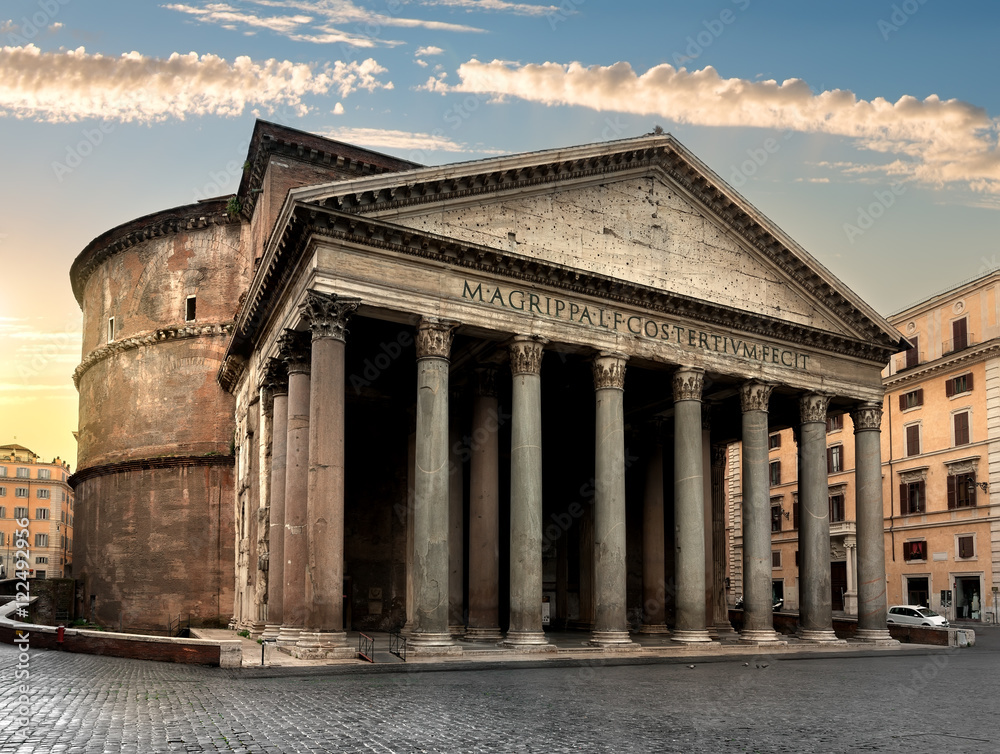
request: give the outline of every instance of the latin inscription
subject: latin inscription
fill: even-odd
[[[585,304],[515,288],[492,287],[478,282],[474,285],[466,280],[463,284],[462,298],[499,308],[625,333],[652,340],[671,342],[685,348],[724,354],[762,363],[769,363],[806,371],[809,355],[792,350],[684,326],[653,318]]]

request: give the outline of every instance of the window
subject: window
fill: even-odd
[[[958,559],[969,559],[975,557],[974,542],[974,536],[970,535],[963,536],[958,536],[957,541]]]
[[[47,489],[36,489],[36,497],[40,499],[50,499],[50,491]]]
[[[907,456],[919,455],[920,451],[920,423],[916,423],[905,426],[905,441],[906,445],[905,454]]]
[[[38,564],[48,564],[48,558],[44,556],[39,556],[35,558],[35,563]]]
[[[901,411],[903,411],[921,406],[923,405],[923,389],[919,388],[899,396],[899,407]]]
[[[926,542],[922,540],[921,541],[903,542],[903,557],[904,561],[922,560],[926,560]]]
[[[911,482],[904,482],[900,484],[901,515],[908,515],[921,514],[925,512],[925,482],[922,480]]]
[[[772,505],[771,510],[771,532],[780,532],[781,528],[782,510],[780,505]]]
[[[7,477],[8,474],[6,466],[0,466],[0,477]]]
[[[776,486],[781,484],[781,461],[774,461],[769,464],[769,477],[771,486]]]
[[[910,337],[909,340],[911,347],[905,353],[905,364],[904,368],[911,368],[917,366],[919,363],[919,341],[918,337]]]
[[[37,474],[37,478],[42,479],[51,479],[51,473],[49,469],[39,469]]]
[[[25,487],[15,487],[15,497],[27,498],[29,490]]]
[[[830,513],[830,523],[844,522],[845,518],[845,498],[843,494],[831,495],[829,499]]]
[[[194,321],[196,318],[196,296],[188,296],[186,300],[185,311],[185,321]]]
[[[5,533],[1,531],[0,532],[0,547],[4,546],[5,544]]]
[[[14,519],[28,519],[28,507],[15,507],[14,512]]]
[[[45,579],[46,577],[46,571],[44,570],[36,570],[35,577],[38,579]]]
[[[5,497],[6,495],[6,487],[0,487],[0,497]]]
[[[827,448],[828,474],[843,472],[843,445],[839,444]]]
[[[48,547],[48,534],[36,534],[34,541],[35,547]]]
[[[35,520],[49,520],[49,510],[45,508],[37,508],[35,511]]]
[[[955,446],[965,445],[971,443],[970,434],[969,412],[965,411],[953,414],[954,442]]]
[[[0,519],[6,518],[6,513],[5,508],[4,506],[0,506]]]
[[[773,434],[769,435],[769,450],[777,449],[781,447],[781,436],[778,432]]]
[[[968,321],[966,317],[952,322],[952,346],[951,351],[957,351],[965,349],[968,345]]]
[[[946,396],[949,397],[972,391],[973,387],[973,378],[971,373],[960,375],[946,381]]]
[[[794,501],[792,507],[792,520],[793,528],[797,530],[799,529],[799,503],[796,501]]]
[[[950,474],[947,478],[947,486],[948,508],[952,509],[976,506],[976,496],[977,486],[975,473]]]
[[[30,478],[30,469],[22,467],[17,468],[16,476],[19,478]]]
[[[827,418],[827,432],[831,432],[841,430],[843,426],[843,414],[837,414]]]
[[[115,337],[115,318],[111,316],[108,320],[107,331],[107,342],[110,343],[114,341]]]
[[[781,568],[781,551],[772,551],[772,568],[779,569]]]

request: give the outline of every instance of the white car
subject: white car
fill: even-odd
[[[918,605],[900,605],[888,607],[887,624],[913,625],[931,627],[949,627],[948,619],[929,609]]]

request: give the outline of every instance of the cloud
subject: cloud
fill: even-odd
[[[386,129],[366,128],[335,128],[323,132],[319,135],[371,148],[400,149],[462,153],[473,152],[481,154],[503,154],[503,150],[492,150],[476,148],[460,142],[456,142],[442,135]]]
[[[773,80],[724,79],[711,67],[689,72],[664,63],[638,75],[628,63],[587,67],[579,63],[519,65],[497,60],[487,63],[473,59],[458,68],[461,83],[450,87],[440,79],[430,79],[421,88],[429,91],[486,93],[499,98],[511,96],[548,105],[576,105],[597,110],[659,115],[680,123],[707,126],[753,127],[844,136],[854,139],[859,147],[885,155],[890,159],[875,168],[887,174],[938,186],[962,182],[975,191],[1000,194],[1000,151],[996,148],[1000,123],[980,108],[958,100],[942,100],[934,94],[922,100],[907,95],[894,102],[879,97],[868,102],[843,89],[814,93],[802,79],[790,79],[780,83]]]
[[[331,112],[336,115],[341,115],[345,112],[345,108],[343,106],[341,102],[337,102]]]
[[[167,9],[186,14],[201,22],[216,24],[228,29],[234,29],[240,24],[258,28],[265,28],[295,41],[319,44],[335,44],[354,47],[399,46],[403,41],[380,38],[384,28],[419,28],[431,30],[467,33],[481,33],[486,30],[477,27],[384,14],[360,7],[349,0],[238,0],[230,3],[204,3],[197,5],[178,3],[163,5]],[[278,10],[279,15],[270,16],[260,15],[248,9],[253,6]],[[295,15],[280,15],[290,11],[299,13]],[[354,31],[346,30],[349,25],[354,27]]]
[[[434,56],[444,54],[444,49],[436,46],[422,46],[417,48],[414,54],[415,57]]]
[[[74,121],[87,118],[147,122],[209,114],[237,117],[249,107],[272,111],[279,106],[291,107],[298,115],[309,111],[302,98],[337,91],[342,98],[359,89],[392,88],[392,82],[382,83],[377,77],[387,70],[372,59],[347,63],[339,61],[321,67],[272,59],[257,61],[242,55],[230,63],[218,56],[174,53],[167,59],[147,57],[135,51],[115,57],[86,53],[83,47],[66,52],[44,53],[33,45],[0,48],[0,69],[5,72],[0,84],[0,115],[51,122]]]
[[[537,16],[543,16],[562,11],[560,6],[548,5],[538,5],[508,2],[504,0],[423,0],[423,5],[462,8],[468,11],[485,11],[511,13],[516,15]]]

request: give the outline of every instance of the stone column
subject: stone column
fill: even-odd
[[[639,631],[644,634],[662,634],[669,633],[666,623],[665,591],[666,587],[665,564],[664,509],[663,445],[658,424],[654,430],[651,453],[646,468],[643,515],[643,622]]]
[[[593,505],[586,505],[578,524],[579,538],[579,572],[578,576],[579,598],[579,618],[578,627],[585,630],[592,630],[594,623],[594,590],[593,581],[594,539],[594,512]]]
[[[702,437],[702,407],[703,369],[681,368],[674,373],[673,382],[675,436],[674,445],[674,475],[676,610],[675,629],[671,639],[680,642],[711,642],[706,626],[704,479]]]
[[[798,486],[799,516],[799,532],[798,537],[800,558],[799,579],[799,634],[801,638],[815,642],[838,642],[832,626],[832,599],[830,565],[830,541],[828,475],[826,453],[826,421],[829,396],[812,393],[800,397],[800,430],[798,434],[799,474]]]
[[[265,384],[271,396],[272,406],[272,445],[270,475],[270,492],[268,574],[267,617],[262,639],[274,639],[278,637],[283,618],[284,531],[288,402],[288,377],[284,363],[279,359],[268,359]]]
[[[295,645],[305,624],[306,611],[305,598],[305,572],[308,549],[306,534],[309,450],[310,372],[310,351],[311,339],[310,334],[286,329],[279,339],[279,351],[288,371],[288,388],[286,448],[285,503],[283,554],[282,623],[277,641],[278,647],[289,648]]]
[[[768,402],[773,386],[756,381],[751,381],[741,385],[742,427],[743,540],[743,578],[744,624],[740,640],[753,643],[776,642],[781,639],[773,628],[773,609],[769,482],[768,417]]]
[[[705,602],[706,626],[712,640],[718,638],[715,631],[714,620],[713,578],[714,567],[712,516],[713,509],[712,496],[712,456],[711,433],[711,406],[707,403],[702,403],[702,461],[704,492],[703,499],[704,534],[705,538],[704,553],[705,591],[704,598]]]
[[[857,594],[856,571],[856,550],[857,544],[856,537],[852,536],[845,536],[844,544],[845,544],[847,589],[844,595],[844,612],[848,615],[857,615]]]
[[[465,636],[466,640],[496,643],[503,639],[499,625],[499,416],[494,367],[477,370],[477,388],[473,404],[472,433],[474,440],[470,456],[469,570],[469,624]]]
[[[542,470],[540,370],[544,340],[533,336],[520,335],[515,337],[509,347],[512,376],[512,416],[510,534],[510,624],[504,644],[521,648],[548,644],[542,628]]]
[[[414,625],[410,640],[414,651],[435,652],[461,649],[454,647],[449,628],[449,424],[448,420],[450,351],[456,325],[425,317],[420,323],[416,339],[418,388],[417,393],[414,520],[414,586],[415,600]]]
[[[713,546],[713,566],[712,570],[713,598],[711,613],[714,623],[714,634],[720,638],[735,638],[735,632],[729,619],[729,609],[726,597],[725,580],[727,551],[726,528],[726,511],[727,497],[725,487],[725,474],[728,451],[728,445],[716,445],[712,447],[711,466],[712,498],[712,514],[711,519]]]
[[[416,432],[411,432],[408,437],[407,454],[407,489],[405,526],[406,530],[405,559],[405,598],[406,602],[405,617],[405,622],[400,632],[407,637],[411,635],[415,624],[415,606],[416,602],[414,587],[414,515],[416,468]],[[411,427],[416,423],[414,415]]]
[[[463,452],[460,427],[458,420],[459,411],[453,407],[459,405],[459,393],[452,390],[451,399],[453,408],[449,432],[449,629],[452,636],[461,637],[465,631],[464,566],[464,477]]]
[[[596,396],[596,424],[594,563],[595,622],[590,641],[591,646],[618,647],[631,644],[627,626],[626,585],[627,570],[626,557],[624,412],[624,381],[627,356],[603,352],[592,361]]]
[[[307,612],[304,629],[293,653],[297,657],[313,659],[354,656],[353,648],[347,646],[343,610],[344,588],[344,545],[345,361],[347,323],[359,305],[359,301],[310,290],[299,312],[312,333],[309,437],[309,473],[306,534],[308,553],[305,584],[305,601]]]
[[[880,433],[882,414],[881,404],[869,404],[859,406],[851,412],[855,435],[855,483],[857,530],[858,586],[858,639],[879,642],[893,642],[886,626],[887,607],[883,508]]]

